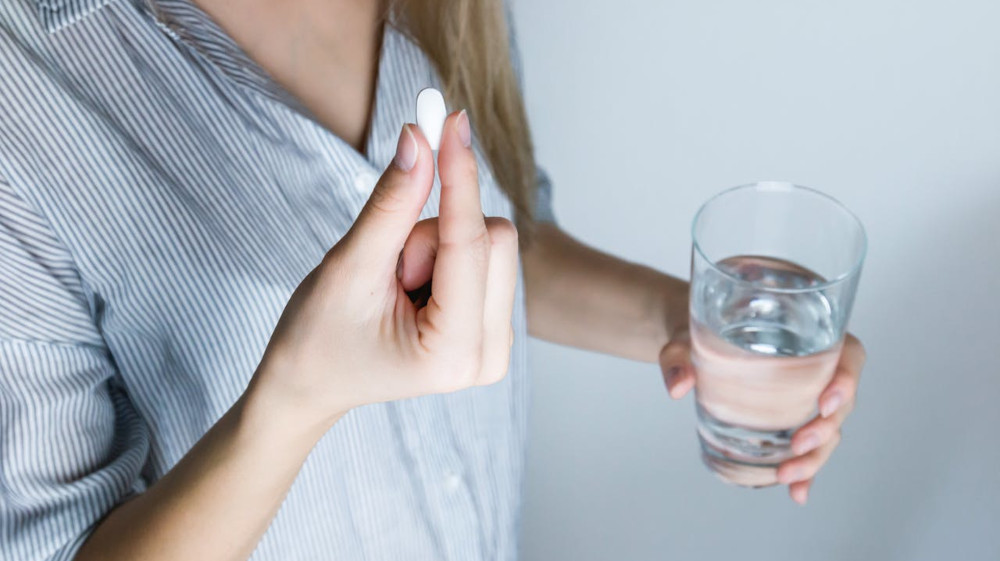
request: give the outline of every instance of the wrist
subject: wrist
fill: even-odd
[[[683,280],[665,274],[650,268],[639,266],[644,270],[643,274],[648,280],[644,283],[648,288],[648,302],[647,309],[649,313],[647,318],[653,338],[652,350],[657,357],[661,349],[678,335],[689,329],[689,283]]]
[[[346,413],[346,409],[337,408],[333,409],[323,408],[311,402],[304,392],[299,392],[280,383],[275,374],[262,363],[239,401],[241,423],[255,431],[296,442],[314,444]]]

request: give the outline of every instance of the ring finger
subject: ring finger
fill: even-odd
[[[490,239],[490,253],[486,285],[486,291],[483,322],[483,349],[482,370],[477,383],[482,385],[494,383],[502,379],[508,369],[511,345],[511,320],[517,279],[518,261],[518,245],[517,230],[510,221],[502,218],[490,217],[485,220]]]

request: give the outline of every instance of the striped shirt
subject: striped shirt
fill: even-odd
[[[393,153],[401,123],[412,120],[415,93],[440,81],[427,57],[392,24],[385,25],[369,139],[362,154],[318,124],[200,10],[184,0],[3,0],[0,4],[0,558],[7,560],[71,559],[98,521],[118,504],[148,488],[178,462],[245,389],[291,291],[351,225]],[[514,316],[516,339],[508,378],[493,386],[357,408],[344,417],[316,446],[252,557],[259,560],[395,559],[462,560],[515,558],[526,422],[527,392],[523,284],[519,279]],[[484,213],[511,218],[512,209],[477,149]],[[549,220],[547,183],[540,174],[539,215]],[[437,185],[421,217],[438,213]]]

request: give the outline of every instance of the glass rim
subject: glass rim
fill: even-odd
[[[812,188],[785,181],[757,181],[728,188],[712,196],[701,205],[695,215],[691,225],[692,246],[694,250],[713,270],[734,283],[759,288],[768,292],[781,293],[801,293],[821,291],[835,286],[859,274],[868,251],[868,240],[867,233],[862,222],[849,208],[832,196]],[[701,247],[696,232],[699,221],[707,208],[717,200],[736,191],[751,189],[763,191],[801,191],[824,199],[847,214],[853,220],[861,235],[861,248],[854,262],[846,271],[835,277],[812,286],[801,288],[791,288],[769,287],[740,278],[718,267],[716,262],[710,259]]]

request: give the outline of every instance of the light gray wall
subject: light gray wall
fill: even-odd
[[[555,180],[555,210],[564,228],[590,244],[686,278],[690,220],[699,203],[722,188],[758,179],[786,179],[830,192],[858,213],[869,229],[870,249],[851,326],[870,350],[858,408],[847,424],[843,444],[818,479],[806,509],[792,504],[783,488],[752,491],[729,487],[713,479],[699,463],[691,398],[677,404],[667,400],[657,367],[534,342],[534,393],[522,547],[524,560],[740,559],[745,560],[1000,560],[1000,182],[1000,4],[994,0],[678,1],[515,0],[515,17],[525,64],[527,98],[540,160]]]

